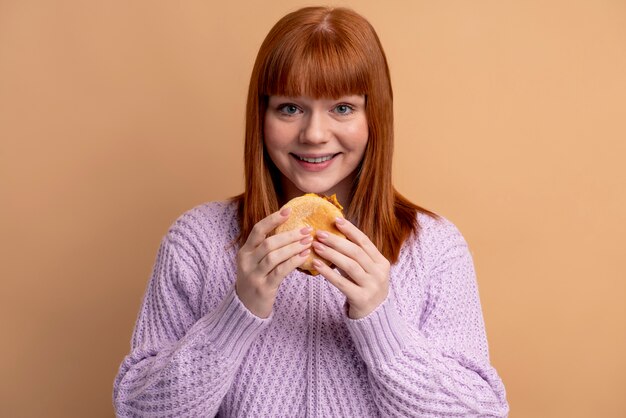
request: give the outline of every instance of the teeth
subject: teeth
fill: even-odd
[[[316,158],[307,158],[299,156],[297,156],[300,160],[311,163],[320,163],[331,159],[334,157],[331,155],[328,156]]]

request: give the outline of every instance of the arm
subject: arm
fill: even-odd
[[[122,363],[114,383],[113,398],[117,416],[214,416],[233,381],[237,369],[252,342],[269,323],[271,318],[261,319],[250,313],[242,304],[232,288],[217,308],[203,317],[197,319],[190,303],[191,295],[199,291],[198,283],[190,269],[186,269],[177,252],[175,245],[166,237],[161,244],[132,338],[131,350]]]
[[[494,369],[490,366],[483,320],[472,259],[465,241],[456,227],[449,222],[436,227],[434,243],[427,254],[434,256],[435,261],[427,275],[429,285],[428,302],[418,328],[407,323],[396,309],[393,292],[389,292],[389,263],[366,236],[352,224],[338,219],[337,226],[349,240],[342,240],[328,234],[317,234],[321,243],[314,243],[314,250],[343,270],[343,275],[320,263],[315,264],[324,277],[346,295],[347,311],[346,323],[358,350],[367,365],[374,399],[384,416],[399,416],[458,417],[479,416],[502,417],[509,413],[503,384]]]
[[[357,320],[345,319],[359,351],[367,364],[372,388],[376,402],[384,415],[395,416],[466,417],[471,416],[505,417],[508,413],[505,389],[500,378],[490,364],[486,337],[472,258],[466,243],[458,230],[450,224],[438,262],[429,273],[430,287],[428,304],[418,330],[410,326],[397,311],[392,292],[380,306],[366,317]]]

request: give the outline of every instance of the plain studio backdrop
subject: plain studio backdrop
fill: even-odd
[[[197,204],[238,194],[243,188],[243,133],[246,90],[255,55],[266,33],[281,16],[311,2],[278,0],[234,2],[192,1],[56,1],[0,0],[0,278],[1,357],[0,408],[1,417],[112,417],[112,381],[129,346],[132,329],[161,238],[176,217]],[[352,1],[330,3],[352,7],[373,23],[387,52],[395,95],[396,135],[394,179],[398,189],[412,200],[453,220],[464,234],[473,253],[493,363],[506,384],[512,417],[626,417],[626,274],[624,269],[626,225],[626,2],[619,0],[539,1]]]

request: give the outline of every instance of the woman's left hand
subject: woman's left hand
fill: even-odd
[[[348,316],[353,319],[363,318],[372,312],[388,297],[389,285],[390,263],[378,250],[368,237],[353,224],[342,218],[337,218],[336,223],[338,229],[346,236],[347,240],[325,231],[317,231],[316,235],[317,239],[312,246],[317,254],[337,266],[345,276],[316,259],[314,263],[315,268],[332,284],[346,296],[349,308]]]

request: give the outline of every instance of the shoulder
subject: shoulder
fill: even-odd
[[[417,233],[411,234],[402,247],[398,261],[392,268],[393,283],[396,299],[403,314],[421,324],[424,313],[444,288],[449,290],[456,289],[469,278],[472,271],[472,261],[466,241],[459,229],[450,219],[439,214],[432,215],[424,212],[417,212],[416,217],[418,225]]]
[[[182,213],[172,224],[165,235],[164,240],[169,246],[174,248],[181,263],[188,268],[194,270],[195,274],[201,276],[203,271],[215,262],[216,255],[230,254],[239,231],[239,227],[237,219],[237,204],[231,201],[213,201],[198,205]]]
[[[226,271],[226,266],[230,266],[235,250],[233,244],[238,233],[237,210],[236,204],[229,201],[213,201],[198,205],[182,213],[171,225],[162,239],[161,246],[159,250],[160,254],[170,254],[171,264],[167,263],[160,266],[157,275],[164,274],[172,277],[174,289],[185,294],[197,315],[201,312],[203,290],[207,282],[208,274],[217,270]],[[228,286],[229,274],[221,274],[222,281],[212,281],[212,290],[215,294],[224,295]]]
[[[231,237],[235,237],[239,228],[237,220],[237,209],[236,204],[230,201],[211,201],[196,206],[182,213],[172,224],[168,230],[166,238],[173,243],[178,244],[191,240],[206,240],[210,238],[220,240],[227,240]]]
[[[433,216],[418,211],[417,220],[419,226],[417,234],[413,234],[407,241],[405,245],[411,247],[413,253],[419,257],[422,264],[426,267],[432,267],[438,264],[444,259],[450,257],[454,257],[469,254],[469,246],[464,236],[456,224],[446,217],[439,214]]]
[[[417,219],[419,227],[419,233],[417,239],[425,244],[434,245],[448,243],[462,243],[467,244],[463,235],[455,223],[446,217],[439,214],[435,217],[421,212],[417,214]]]

